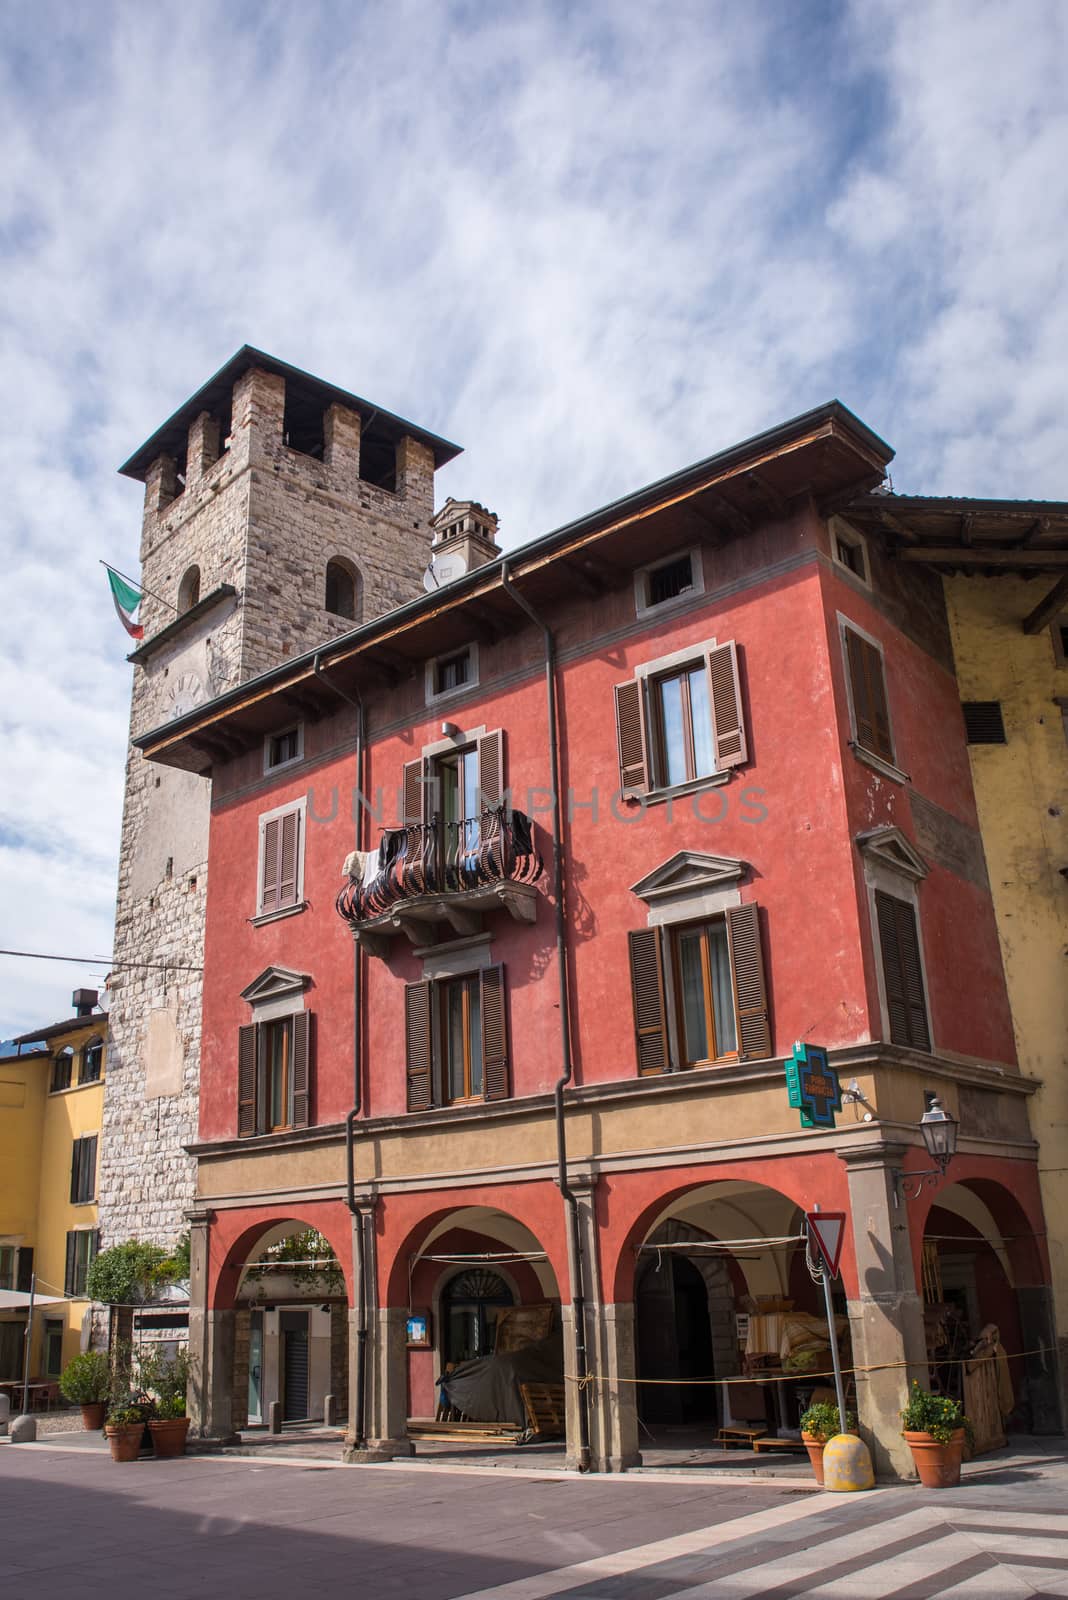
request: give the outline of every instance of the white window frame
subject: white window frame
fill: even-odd
[[[640,619],[653,616],[657,617],[688,606],[696,595],[703,594],[705,589],[703,565],[700,544],[676,550],[664,557],[637,569],[634,579],[635,603],[636,616]],[[649,579],[653,573],[688,556],[690,560],[691,572],[691,586],[679,594],[666,600],[654,603],[649,601]]]
[[[650,788],[643,798],[649,806],[727,783],[735,768],[718,766],[709,774],[673,786],[664,782],[665,774],[659,771],[660,740],[655,728],[659,712],[654,700],[656,680],[685,670],[706,665],[708,655],[719,646],[714,637],[635,666],[634,677],[639,683],[646,722]],[[664,602],[665,608],[677,602]]]
[[[479,648],[476,640],[455,649],[444,651],[425,663],[425,702],[429,705],[439,705],[461,697],[479,685]],[[451,659],[466,652],[469,660],[469,676],[463,684],[440,692],[435,689],[437,668],[442,661]]]
[[[871,566],[867,538],[842,516],[834,515],[829,519],[828,524],[832,560],[839,569],[844,572],[852,579],[866,588],[871,589]],[[840,539],[852,549],[860,551],[863,572],[858,574],[842,560],[838,552],[838,544]]]
[[[264,758],[263,773],[275,773],[296,764],[304,758],[304,722],[297,722],[277,731],[265,735],[263,748]],[[282,738],[294,731],[297,736],[297,754],[282,761],[271,763],[270,756],[272,741]]]
[[[249,919],[252,924],[257,926],[302,912],[306,906],[304,895],[304,873],[305,857],[307,797],[303,796],[259,815],[258,821],[258,843],[256,877],[254,896],[255,914]],[[297,856],[296,899],[292,905],[264,911],[261,899],[262,893],[266,827],[269,823],[293,812],[299,813]]]

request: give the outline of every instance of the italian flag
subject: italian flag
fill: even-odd
[[[126,580],[117,572],[105,564],[115,608],[122,623],[129,635],[135,639],[142,639],[144,632],[143,627],[138,619],[142,592]]]

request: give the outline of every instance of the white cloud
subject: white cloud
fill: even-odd
[[[97,558],[136,571],[141,496],[113,468],[243,342],[254,343],[465,444],[468,453],[443,473],[439,493],[473,493],[501,514],[505,542],[515,543],[836,393],[899,448],[898,487],[1029,495],[1062,493],[1061,357],[1067,331],[1059,230],[1065,200],[1064,11],[1055,1],[968,6],[865,0],[836,9],[696,3],[474,7],[413,0],[396,3],[136,7],[124,0],[84,7],[49,0],[0,15],[0,89],[8,112],[0,191],[0,337],[11,416],[0,438],[7,627],[0,631],[0,720],[6,755],[0,799],[0,865],[0,945],[107,952],[130,672]],[[63,1010],[67,970],[0,962],[0,1034]]]

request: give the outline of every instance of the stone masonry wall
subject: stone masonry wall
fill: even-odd
[[[342,555],[362,574],[365,620],[419,594],[430,545],[433,504],[432,452],[411,439],[398,446],[396,495],[359,480],[359,416],[335,405],[325,416],[326,458],[321,462],[283,445],[284,380],[252,370],[234,386],[231,443],[219,457],[218,425],[204,413],[190,426],[185,487],[177,483],[174,462],[161,456],[147,475],[142,537],[143,619],[147,641],[174,619],[179,585],[190,565],[199,565],[201,598],[227,583],[238,591],[134,668],[130,739],[174,716],[175,685],[197,678],[207,699],[355,625],[324,610],[326,561]],[[172,1244],[195,1197],[195,1164],[183,1147],[197,1138],[204,923],[210,781],[147,762],[131,744],[128,753],[117,895],[108,1070],[98,1181],[100,1222],[104,1246],[132,1236]],[[147,1047],[151,1014],[180,1067],[161,1084]]]

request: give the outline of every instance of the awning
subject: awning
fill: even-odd
[[[0,1289],[0,1312],[7,1311],[28,1310],[31,1302],[31,1297],[29,1293],[24,1291]],[[70,1303],[63,1297],[50,1296],[38,1293],[32,1297],[34,1308],[41,1305],[65,1304]]]

